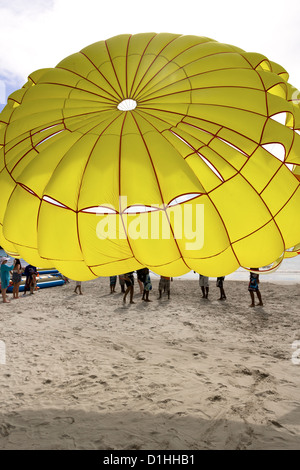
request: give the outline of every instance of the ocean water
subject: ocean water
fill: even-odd
[[[271,282],[296,283],[300,283],[300,255],[293,258],[283,260],[283,261],[277,270],[271,273],[265,274],[260,274],[260,282]],[[234,272],[226,276],[226,280],[236,280],[249,281],[249,275],[248,271],[244,270],[243,268],[239,268]],[[191,271],[184,275],[177,278],[178,279],[193,279],[197,280],[199,277],[199,275]],[[0,256],[6,256],[5,250],[0,249]],[[26,266],[28,263],[21,259],[22,266]],[[10,265],[13,261],[12,257],[8,263]],[[151,274],[155,277],[160,277],[154,273]],[[216,279],[215,277],[210,279]]]

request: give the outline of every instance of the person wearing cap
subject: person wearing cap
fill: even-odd
[[[3,303],[7,303],[11,302],[7,299],[6,294],[7,287],[9,286],[10,280],[10,271],[13,269],[14,265],[8,266],[7,266],[6,262],[10,259],[6,257],[3,257],[1,261],[0,273],[1,277],[1,294],[2,292]]]

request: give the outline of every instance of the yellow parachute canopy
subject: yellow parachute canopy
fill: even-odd
[[[209,276],[226,275],[240,267],[278,266],[284,256],[290,257],[299,252],[300,234],[300,121],[299,92],[288,83],[288,74],[282,67],[258,53],[248,53],[239,48],[204,37],[162,33],[146,33],[133,35],[121,35],[91,45],[61,61],[57,66],[32,73],[23,88],[13,93],[0,116],[0,244],[11,256],[18,256],[39,267],[55,267],[70,278],[84,280],[132,271],[144,266],[161,275],[177,276],[193,270]]]

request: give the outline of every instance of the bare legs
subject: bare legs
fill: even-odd
[[[202,296],[202,298],[204,298],[208,299],[209,287],[207,287],[201,286]]]
[[[159,289],[159,295],[158,299],[161,299],[162,295],[162,291],[163,290]],[[170,290],[167,290],[167,294],[169,300],[170,298]],[[165,293],[165,290],[164,291]]]
[[[126,298],[128,294],[129,292],[130,294],[130,303],[132,304],[136,303],[133,300],[134,287],[133,285],[129,285],[126,290],[123,298],[123,302],[126,303]]]
[[[115,292],[116,292],[115,289],[116,285],[114,284],[112,285],[110,285],[110,292],[111,294]]]
[[[249,291],[250,293],[251,298],[251,302],[250,307],[255,307],[255,300],[254,291]],[[263,306],[262,298],[261,294],[259,290],[256,290],[256,293],[259,301],[258,306]]]
[[[226,300],[226,297],[225,292],[223,287],[220,287],[220,298],[217,300]]]
[[[144,296],[144,285],[142,281],[138,279],[138,283],[140,288],[140,294],[143,294]]]
[[[19,297],[19,290],[20,282],[18,283],[14,283],[13,288],[13,298],[14,298],[18,299]]]
[[[3,300],[3,303],[7,303],[11,302],[6,298],[6,287],[5,289],[1,289],[2,296]]]
[[[142,300],[146,301],[147,302],[151,302],[151,300],[149,298],[149,292],[148,290],[144,290],[143,293]]]

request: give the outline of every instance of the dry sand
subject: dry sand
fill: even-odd
[[[83,296],[74,294],[75,282],[59,287],[41,290],[32,296],[28,295],[8,304],[0,304],[0,339],[6,345],[6,364],[0,364],[1,395],[0,410],[0,449],[142,449],[146,450],[247,449],[298,449],[300,445],[300,364],[292,363],[292,343],[300,339],[299,310],[300,285],[279,285],[261,282],[261,290],[266,306],[251,308],[246,281],[225,281],[227,302],[217,302],[219,291],[211,280],[209,300],[202,300],[197,280],[175,280],[171,285],[171,299],[157,300],[158,279],[153,279],[153,290],[150,295],[151,303],[142,302],[135,288],[134,305],[123,305],[119,285],[115,294],[109,294],[109,278],[100,278],[83,284]]]

